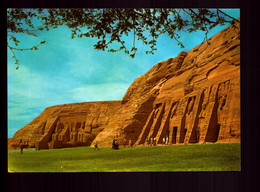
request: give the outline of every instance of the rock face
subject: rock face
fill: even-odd
[[[145,74],[137,78],[128,89],[121,103],[122,104],[116,115],[111,119],[105,129],[99,133],[95,140],[101,142],[101,145],[106,146],[110,144],[113,137],[117,137],[121,142],[124,137],[128,139],[132,138],[136,144],[144,144],[146,139],[151,137],[156,138],[157,143],[162,143],[163,137],[168,136],[170,144],[181,143],[227,142],[240,142],[240,28],[239,21],[232,25],[214,36],[207,41],[187,52],[182,52],[175,58],[171,58],[166,61],[157,64]]]
[[[70,104],[59,105],[53,106],[47,108],[36,118],[27,125],[15,133],[14,137],[8,141],[9,147],[18,147],[21,143],[25,144],[29,144],[30,147],[36,147],[36,149],[61,148],[66,147],[70,147],[90,145],[93,140],[99,132],[103,130],[106,126],[110,119],[118,109],[120,105],[120,101],[105,101],[103,102],[90,102]]]
[[[41,115],[16,133],[9,143],[15,145],[20,139],[28,141],[32,146],[36,145],[37,149],[52,148],[71,146],[87,145],[98,141],[100,146],[111,146],[112,139],[117,138],[121,142],[125,137],[128,141],[131,137],[137,145],[144,144],[146,139],[151,137],[156,138],[157,143],[162,143],[163,137],[168,136],[170,144],[183,143],[228,142],[240,142],[240,26],[238,21],[237,22],[188,52],[182,52],[175,58],[171,58],[166,61],[158,63],[146,73],[136,79],[128,89],[125,95],[121,101],[98,102],[74,104],[60,105],[47,108]]]

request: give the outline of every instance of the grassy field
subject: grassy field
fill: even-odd
[[[228,144],[220,143],[218,144],[199,144],[166,146],[126,148],[122,147],[118,150],[113,150],[110,148],[101,148],[97,151],[90,147],[84,147],[57,149],[36,151],[35,149],[24,149],[24,153],[20,155],[20,150],[8,150],[8,171],[11,172],[168,172],[201,171],[240,171],[240,143],[232,143]]]

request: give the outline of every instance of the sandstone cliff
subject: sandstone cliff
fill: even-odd
[[[73,146],[88,145],[96,141],[100,142],[100,146],[110,146],[113,139],[117,138],[120,142],[125,138],[134,140],[135,144],[144,144],[146,139],[152,137],[156,138],[157,143],[162,143],[162,138],[168,135],[170,144],[183,143],[226,142],[240,142],[240,24],[237,22],[188,52],[182,52],[175,58],[171,58],[166,61],[158,63],[146,73],[136,79],[128,89],[122,101],[95,102],[60,105],[47,108],[34,120],[16,133],[9,143],[9,146],[14,146],[22,140],[22,142],[29,142],[31,146],[35,146],[39,149],[64,147]]]
[[[229,142],[240,142],[240,28],[239,21],[214,36],[207,41],[187,52],[182,52],[175,58],[171,58],[166,61],[157,64],[145,74],[137,78],[128,89],[121,103],[122,104],[116,115],[110,121],[106,127],[94,140],[99,141],[104,146],[108,146],[111,142],[112,138],[117,137],[120,141],[125,137],[128,139],[133,138],[136,144],[143,144],[147,138],[155,137],[158,143],[162,143],[162,138],[168,135],[170,144],[179,143]]]
[[[47,108],[36,118],[27,125],[15,133],[14,137],[8,141],[9,148],[18,147],[20,143],[27,144],[31,147],[36,147],[36,149],[58,148],[67,147],[81,146],[86,145],[90,145],[93,140],[99,132],[103,130],[106,126],[110,119],[118,109],[120,105],[120,101],[104,101],[102,102],[89,102],[69,104],[60,105],[52,106]]]

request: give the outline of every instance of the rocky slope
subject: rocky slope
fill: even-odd
[[[121,142],[124,138],[128,139],[132,138],[136,144],[144,144],[146,139],[151,137],[156,138],[157,143],[162,143],[162,138],[168,136],[170,144],[183,143],[226,142],[240,142],[240,23],[236,22],[207,41],[199,45],[188,52],[182,52],[175,58],[171,58],[155,65],[146,73],[136,79],[128,89],[122,101],[97,102],[74,104],[60,105],[47,108],[42,114],[26,126],[17,132],[9,142],[9,146],[14,146],[19,144],[19,142],[28,142],[31,146],[35,146],[39,149],[86,145],[92,144],[98,141],[100,146],[110,146],[113,139],[116,138]]]

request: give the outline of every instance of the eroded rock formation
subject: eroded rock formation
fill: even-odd
[[[128,89],[125,95],[121,101],[109,102],[99,102],[53,106],[48,108],[38,117],[22,129],[17,132],[11,142],[26,138],[32,145],[35,144],[38,149],[85,145],[98,141],[100,146],[111,146],[112,139],[116,138],[120,141],[132,138],[136,144],[144,144],[145,140],[151,137],[156,138],[157,143],[162,143],[163,137],[168,136],[170,144],[183,143],[228,142],[240,142],[240,26],[237,22],[188,52],[182,52],[175,58],[171,58],[166,61],[158,63],[146,73],[138,77]]]
[[[18,147],[20,143],[27,143],[31,147],[36,147],[36,149],[61,148],[66,147],[83,146],[90,145],[93,140],[99,132],[103,130],[120,105],[120,101],[105,101],[103,102],[90,102],[70,104],[59,105],[53,106],[47,108],[35,119],[27,125],[15,133],[14,137],[8,141],[9,147]]]

